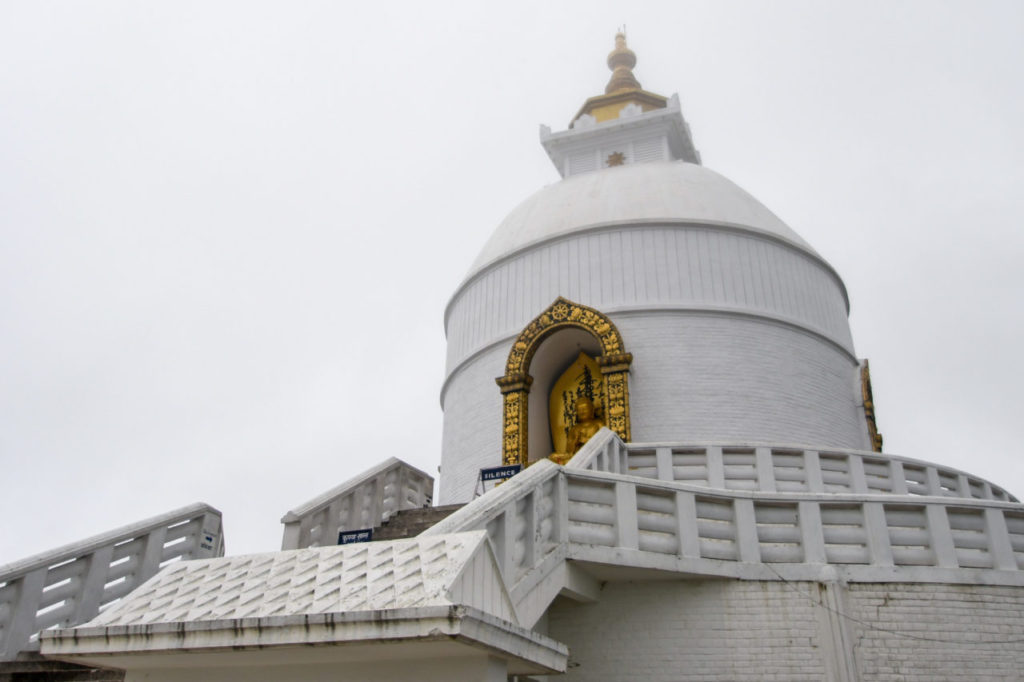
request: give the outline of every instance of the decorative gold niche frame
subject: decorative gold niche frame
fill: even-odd
[[[621,336],[615,325],[607,316],[592,308],[558,297],[552,304],[526,326],[512,345],[507,361],[505,375],[495,379],[503,395],[503,461],[504,465],[529,463],[528,444],[528,397],[533,378],[528,372],[532,358],[543,341],[552,334],[565,328],[578,328],[589,332],[600,344],[602,354],[595,358],[604,377],[602,397],[608,427],[626,442],[630,441],[630,422],[628,372],[633,356],[625,351]]]
[[[860,376],[863,405],[865,417],[873,451],[878,452],[882,452],[883,444],[883,436],[878,430],[874,408],[872,388],[871,384],[869,363],[867,359],[864,359],[861,368]]]

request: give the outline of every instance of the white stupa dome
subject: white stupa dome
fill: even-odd
[[[602,226],[636,223],[694,223],[729,226],[777,238],[815,254],[805,241],[754,197],[725,177],[701,165],[679,161],[627,165],[573,176],[539,190],[516,207],[498,227],[487,242],[470,270],[471,275],[490,263],[543,241]]]
[[[595,359],[603,352],[596,336],[581,329],[557,330],[541,339],[524,372],[526,404],[506,425],[504,390],[512,350],[527,327],[558,299],[590,308],[616,327],[631,361],[628,368],[630,439],[637,443],[704,442],[814,444],[819,447],[869,449],[873,445],[862,397],[862,372],[850,332],[846,289],[836,271],[807,243],[759,201],[725,177],[702,166],[676,95],[668,99],[640,89],[633,81],[616,88],[618,74],[604,95],[589,98],[569,129],[555,133],[542,125],[539,140],[563,179],[525,198],[496,228],[453,295],[446,310],[447,364],[441,399],[444,416],[440,502],[462,502],[473,496],[480,469],[501,464],[506,430],[526,436],[521,456],[528,462],[553,453],[548,402],[556,380],[582,352]]]

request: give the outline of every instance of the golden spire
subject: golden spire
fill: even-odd
[[[605,94],[626,90],[641,90],[641,85],[632,73],[632,69],[636,64],[636,54],[627,47],[625,33],[620,30],[615,37],[615,49],[608,55],[607,62],[608,67],[613,73],[605,89]]]
[[[631,115],[635,112],[643,112],[666,107],[667,98],[644,90],[632,71],[637,61],[635,53],[627,46],[624,30],[619,30],[615,36],[615,49],[607,56],[607,64],[612,74],[603,94],[589,98],[573,119],[573,124],[583,116],[587,116],[589,121],[599,123],[618,118],[626,106],[633,105],[625,115]]]

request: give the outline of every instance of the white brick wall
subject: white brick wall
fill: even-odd
[[[960,680],[1024,680],[1024,588],[975,585],[854,584],[849,587],[846,606],[851,615],[872,625],[874,629],[852,622],[854,653],[862,680],[880,682],[938,682]]]
[[[517,333],[559,296],[603,310],[647,309],[653,306],[700,307],[735,310],[781,317],[823,334],[852,353],[853,346],[842,285],[833,271],[821,260],[793,246],[756,234],[747,234],[707,225],[670,225],[630,226],[581,233],[535,246],[490,269],[458,289],[446,314],[447,366],[449,373],[476,351],[497,340]]]
[[[598,602],[584,605],[559,599],[549,611],[549,635],[570,647],[570,668],[564,679],[591,682],[623,682],[631,679],[652,682],[775,680],[819,682],[826,679],[815,607],[779,583],[728,581],[692,581],[684,582],[606,583]]]
[[[858,680],[877,682],[928,682],[1024,679],[1024,588],[941,584],[852,584],[845,588],[832,584],[827,589],[839,592],[838,599],[825,598],[826,587],[818,584],[720,580],[716,581],[669,581],[605,584],[597,603],[583,604],[560,599],[548,610],[548,634],[570,648],[570,668],[565,679],[591,682],[719,680],[740,682],[748,680]],[[819,600],[848,615],[843,618],[814,603]]]

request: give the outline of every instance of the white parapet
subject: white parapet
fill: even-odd
[[[513,599],[525,624],[539,616],[562,587],[548,577],[570,577],[557,567],[566,561],[630,569],[759,580],[880,581],[966,584],[977,583],[1024,586],[1024,506],[996,487],[963,473],[916,461],[850,451],[825,453],[767,446],[688,446],[627,444],[605,429],[589,441],[564,468],[543,460],[455,513],[423,535],[485,528]],[[803,461],[803,480],[812,483],[796,493],[770,487],[774,456],[789,469]],[[705,459],[674,467],[665,458],[676,453]],[[741,473],[746,489],[733,489],[727,484]],[[827,467],[811,455],[834,455]],[[909,471],[923,482],[913,490]]]
[[[601,471],[722,489],[770,492],[803,492],[884,494],[947,497],[1018,502],[1017,498],[998,486],[963,471],[919,460],[874,452],[758,443],[623,443],[609,429],[604,429],[567,464],[569,468]]]
[[[224,549],[220,512],[209,505],[197,503],[0,567],[0,661],[13,660],[19,652],[37,646],[36,637],[40,631],[56,626],[71,627],[90,621],[105,608],[121,599],[157,573],[161,567],[180,560],[223,556]]]
[[[375,528],[400,510],[431,507],[434,480],[427,473],[393,457],[346,482],[327,491],[290,511],[280,521],[285,525],[282,542],[282,550],[337,545],[339,531]]]

